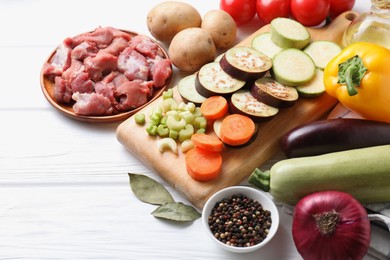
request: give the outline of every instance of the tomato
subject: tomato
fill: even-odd
[[[256,0],[221,0],[220,3],[220,8],[230,14],[235,21],[237,25],[242,25],[246,23],[247,23],[253,19],[256,13]]]
[[[301,23],[305,26],[314,26],[318,25],[325,20],[328,15],[330,7],[330,0],[291,0],[291,11],[292,15],[297,21]]]
[[[256,8],[257,14],[260,19],[267,24],[271,22],[274,18],[281,17],[289,17],[290,13],[290,4],[291,0],[257,0],[256,3]]]
[[[329,15],[331,18],[332,19],[336,18],[337,16],[346,11],[348,11],[352,9],[355,3],[355,0],[330,0],[330,8]]]

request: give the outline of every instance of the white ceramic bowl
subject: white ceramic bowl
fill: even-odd
[[[202,212],[202,219],[203,225],[207,233],[212,240],[221,247],[226,250],[237,253],[246,253],[255,251],[264,246],[273,238],[277,231],[279,224],[279,214],[276,206],[272,200],[265,192],[246,186],[233,186],[221,190],[212,195],[206,202]],[[258,201],[262,205],[264,209],[270,211],[271,215],[272,223],[268,234],[264,240],[258,244],[253,246],[245,247],[239,247],[226,244],[222,242],[215,238],[212,232],[209,227],[208,220],[210,214],[216,203],[226,198],[230,198],[232,195],[242,194],[246,196],[251,199]]]

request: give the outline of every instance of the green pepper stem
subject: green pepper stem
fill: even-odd
[[[355,65],[351,65],[349,66],[348,66],[345,72],[345,77],[346,85],[349,96],[353,96],[357,94],[358,92],[353,79],[355,74],[359,72],[359,70],[357,66]]]
[[[340,64],[339,63],[338,79],[338,83],[341,84],[346,84],[347,89],[349,96],[352,96],[357,94],[358,92],[357,87],[361,85],[361,81],[365,75],[367,69],[364,64],[362,59],[358,56],[357,55],[350,58],[346,61]]]

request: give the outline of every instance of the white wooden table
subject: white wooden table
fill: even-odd
[[[78,122],[59,113],[48,103],[41,92],[39,78],[42,64],[54,48],[67,36],[73,36],[100,26],[111,26],[147,34],[146,17],[149,10],[160,1],[154,0],[140,1],[102,1],[98,0],[80,1],[73,0],[63,1],[38,0],[34,1],[14,1],[0,0],[0,73],[1,77],[0,108],[0,259],[242,259],[242,255],[225,252],[213,244],[204,231],[200,220],[187,224],[174,224],[154,218],[151,214],[155,207],[141,202],[136,198],[129,187],[128,172],[142,173],[152,177],[164,184],[177,201],[187,202],[157,175],[132,156],[116,141],[115,130],[119,123],[97,124]],[[276,236],[270,244],[262,250],[246,255],[245,259],[300,259],[291,238],[291,217],[281,211],[281,225]],[[219,0],[202,1],[187,0],[202,13],[219,7]],[[259,20],[240,29],[238,42],[260,27]],[[354,9],[360,12],[369,10],[370,2],[358,0]]]

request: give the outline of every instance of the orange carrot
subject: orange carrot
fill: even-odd
[[[228,111],[228,103],[226,99],[224,97],[220,96],[212,96],[208,98],[202,103],[200,108],[202,113],[205,118],[211,120],[215,120],[220,118],[224,116]]]
[[[252,119],[247,116],[239,114],[232,114],[225,117],[222,122],[220,128],[220,137],[222,141],[227,144],[232,146],[236,146],[244,144],[248,142],[251,138],[255,131],[255,125]]]
[[[220,152],[212,152],[201,148],[196,147],[186,152],[185,157],[186,168],[188,173],[194,180],[203,182],[212,180],[216,178],[220,174],[222,167],[222,156]]]
[[[221,152],[223,149],[223,142],[217,137],[212,135],[206,134],[193,134],[191,137],[191,139],[194,145],[197,147],[210,151],[217,152]]]

